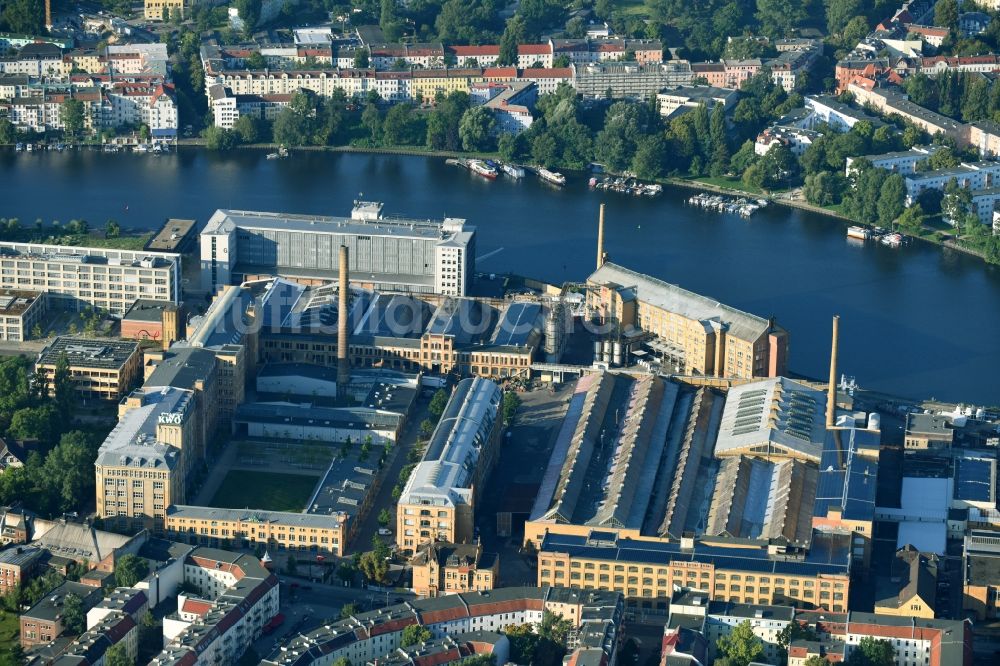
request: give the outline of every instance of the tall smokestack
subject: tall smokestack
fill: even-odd
[[[835,426],[835,418],[837,391],[837,368],[839,336],[839,315],[834,315],[832,322],[832,339],[830,363],[830,369],[827,402],[826,413],[826,424],[828,428]]]
[[[349,317],[349,276],[348,272],[349,262],[349,250],[347,246],[341,245],[339,255],[339,297],[338,320],[338,359],[337,382],[338,392],[350,382],[350,365],[348,355],[349,333],[348,325]]]
[[[597,269],[601,268],[605,262],[604,257],[604,231],[605,209],[605,204],[601,202],[599,212],[599,222],[597,246]]]
[[[51,7],[51,0],[45,0],[45,26],[47,30],[51,30],[53,26],[52,20]]]

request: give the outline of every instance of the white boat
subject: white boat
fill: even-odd
[[[475,173],[489,179],[495,179],[498,175],[498,171],[481,160],[473,159],[467,163],[469,169]]]
[[[27,152],[33,152],[34,150],[34,146],[32,143],[28,143],[27,142],[26,147]]]
[[[870,235],[869,230],[864,227],[855,225],[849,227],[847,231],[847,238],[854,238],[862,240],[867,240]]]
[[[517,165],[507,163],[503,163],[501,167],[504,173],[509,176],[516,179],[522,179],[525,175],[525,169]]]
[[[897,233],[891,233],[886,235],[881,238],[881,244],[891,247],[900,247],[903,242],[903,238],[901,234]]]
[[[270,160],[277,159],[281,156],[276,152],[271,152],[273,153],[269,153],[266,155],[266,159]]]
[[[548,182],[559,185],[564,185],[566,182],[566,177],[559,173],[551,171],[543,167],[538,167],[537,172],[540,178]]]

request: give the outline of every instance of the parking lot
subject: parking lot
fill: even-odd
[[[508,537],[497,536],[497,512],[530,507],[547,466],[558,430],[566,411],[575,383],[567,383],[554,389],[546,385],[519,394],[522,402],[514,421],[505,434],[502,444],[501,453],[476,512],[477,528],[485,551],[500,553],[501,564],[500,583],[505,586],[535,585],[536,577],[533,561],[519,552],[523,537],[523,514],[519,526],[515,516],[513,533]]]

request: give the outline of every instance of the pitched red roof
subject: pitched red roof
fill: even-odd
[[[518,44],[518,55],[546,55],[551,53],[551,47],[547,44]]]

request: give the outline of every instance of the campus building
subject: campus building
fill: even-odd
[[[96,462],[96,514],[118,529],[150,528],[157,533],[162,533],[167,508],[170,504],[184,502],[186,475],[203,452],[204,442],[198,440],[201,432],[191,391],[167,387],[154,390],[147,389],[134,397],[135,406],[127,406],[118,423],[101,445]]]
[[[25,341],[32,337],[36,337],[35,332],[36,325],[40,329],[48,309],[47,293],[39,291],[4,289],[0,289],[0,341],[17,342]]]
[[[356,285],[374,289],[463,296],[470,285],[475,268],[475,229],[460,219],[428,220],[383,217],[381,203],[356,202],[349,218],[222,210],[216,211],[201,233],[201,266],[203,287],[211,291],[234,282],[280,276],[309,284],[320,284],[337,279],[339,271],[339,247],[349,247],[351,281]]]
[[[137,298],[145,298],[176,302],[180,300],[180,255],[166,253],[9,242],[0,242],[0,288],[46,292],[52,308],[74,311],[95,308],[107,311],[114,315],[122,315]]]
[[[788,353],[789,334],[774,322],[736,309],[679,287],[609,262],[604,264],[588,278],[587,305],[598,319],[611,323],[624,332],[639,330],[650,335],[663,346],[663,353],[680,366],[682,374],[748,379],[760,377],[776,377],[785,373]]]
[[[474,507],[489,474],[499,455],[499,443],[503,427],[501,409],[502,391],[494,382],[482,378],[464,379],[457,385],[429,441],[422,460],[411,473],[397,504],[397,541],[403,549],[414,550],[422,544],[433,541],[468,543],[473,539]]]
[[[541,303],[523,301],[503,302],[491,299],[417,297],[408,295],[379,293],[352,287],[348,302],[349,359],[353,370],[376,368],[412,373],[427,372],[496,378],[529,377],[531,364],[542,340],[543,310]],[[260,344],[262,359],[269,363],[305,363],[333,366],[337,364],[338,304],[339,289],[335,282],[316,287],[289,289],[263,310]]]
[[[688,588],[703,591],[711,600],[759,604],[789,604],[799,608],[843,612],[847,611],[850,579],[850,534],[814,531],[809,552],[798,552],[765,542],[726,537],[685,538],[678,541],[652,540],[617,536],[612,532],[593,530],[586,536],[547,533],[540,543],[538,558],[538,585],[557,585],[583,589],[609,590],[622,593],[633,607],[664,612],[675,588]]]
[[[75,390],[83,399],[118,400],[136,384],[140,376],[142,357],[138,343],[124,340],[83,338],[59,336],[39,354],[35,364],[36,371],[44,375],[49,394],[54,396],[56,367],[61,358],[65,358]]]
[[[258,510],[232,509],[183,505],[175,505],[168,508],[165,519],[165,530],[169,539],[191,544],[219,548],[255,548],[258,544],[277,551],[301,551],[327,555],[344,556],[348,539],[347,528],[348,518],[346,513],[339,512],[329,515]]]

